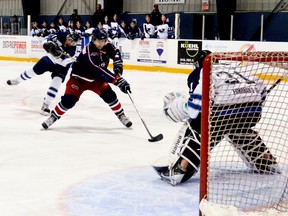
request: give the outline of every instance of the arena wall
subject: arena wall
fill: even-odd
[[[124,39],[119,39],[119,41],[114,41],[121,51],[124,63],[124,69],[130,69],[137,70],[166,72],[179,73],[189,73],[193,67],[193,59],[198,50],[209,50],[213,52],[244,51],[248,50],[257,51],[288,51],[288,43],[278,42],[260,42],[238,41],[206,40],[197,40],[169,39],[165,40],[157,39],[147,39],[143,40],[139,39],[132,40]],[[45,51],[41,45],[43,38],[39,37],[21,36],[6,36],[0,35],[0,60],[23,61],[28,61],[35,62],[45,55]]]

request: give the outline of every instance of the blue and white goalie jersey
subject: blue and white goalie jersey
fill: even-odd
[[[263,102],[266,96],[266,86],[262,80],[256,76],[244,72],[237,71],[237,67],[232,69],[224,65],[219,65],[213,67],[212,80],[213,84],[211,89],[212,111],[217,115],[239,115],[257,113],[261,113],[262,111]],[[189,76],[187,82],[189,89],[189,99],[187,100],[182,94],[176,93],[170,93],[165,96],[164,101],[164,113],[169,116],[169,118],[176,122],[184,121],[190,118],[195,119],[201,111],[202,105],[202,68],[196,68]]]
[[[215,67],[212,74],[213,84],[212,93],[213,101],[214,105],[228,105],[244,103],[261,101],[266,93],[266,86],[263,81],[256,76],[250,74],[252,70],[247,70],[250,72],[243,72],[236,68],[230,69],[230,72],[227,67],[223,66]]]

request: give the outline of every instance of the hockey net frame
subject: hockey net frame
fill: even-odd
[[[219,215],[223,216],[227,215],[240,216],[259,216],[265,216],[288,215],[288,195],[283,201],[283,197],[279,197],[279,203],[270,203],[263,206],[255,206],[244,209],[230,205],[225,201],[223,205],[220,201],[210,200],[209,189],[209,185],[212,181],[209,175],[211,167],[210,168],[211,153],[209,144],[210,140],[210,134],[209,129],[210,125],[211,103],[211,84],[212,80],[211,73],[213,69],[213,63],[221,61],[226,62],[223,64],[229,64],[244,65],[251,63],[268,65],[268,67],[278,68],[283,72],[277,75],[265,74],[259,74],[258,77],[265,79],[270,78],[269,84],[267,84],[269,94],[277,86],[287,82],[288,60],[288,52],[227,52],[225,53],[213,53],[206,57],[205,61],[203,63],[203,73],[202,106],[201,141],[201,153],[200,176],[200,215],[215,216]],[[286,172],[283,178],[286,182],[284,182],[285,186],[284,191],[287,193],[288,176]],[[286,158],[288,163],[288,153]],[[285,87],[287,92],[287,83]],[[284,106],[287,107],[287,102]],[[288,126],[287,121],[285,126]],[[286,122],[287,118],[284,119]]]

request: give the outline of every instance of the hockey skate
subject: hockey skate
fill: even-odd
[[[48,116],[50,113],[50,109],[49,109],[47,104],[45,103],[44,102],[41,108],[40,114],[46,116]]]
[[[180,183],[182,183],[181,182],[183,178],[186,173],[186,170],[181,167],[179,163],[175,168],[165,170],[160,173],[161,179],[161,180],[166,182],[174,186]]]
[[[117,116],[119,120],[120,120],[122,124],[128,128],[132,126],[132,122],[130,121],[128,117],[125,117],[127,116],[123,113],[122,113]]]
[[[19,84],[19,80],[18,82],[15,78],[14,80],[7,80],[7,84],[10,85],[18,85]]]
[[[53,111],[52,112],[49,118],[45,120],[42,124],[42,126],[44,129],[48,129],[55,121],[59,119],[58,115],[57,117],[56,115]]]

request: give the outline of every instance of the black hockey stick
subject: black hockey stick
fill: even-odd
[[[132,98],[130,93],[128,91],[128,95],[135,109],[143,124],[150,137],[150,139],[148,139],[148,141],[153,142],[159,141],[163,139],[163,135],[161,134],[156,135],[158,136],[152,136],[152,135],[149,130],[146,124],[138,110]]]
[[[274,89],[284,78],[285,80],[285,78],[287,75],[287,71],[272,85],[267,91],[267,94],[269,94],[273,88]]]

